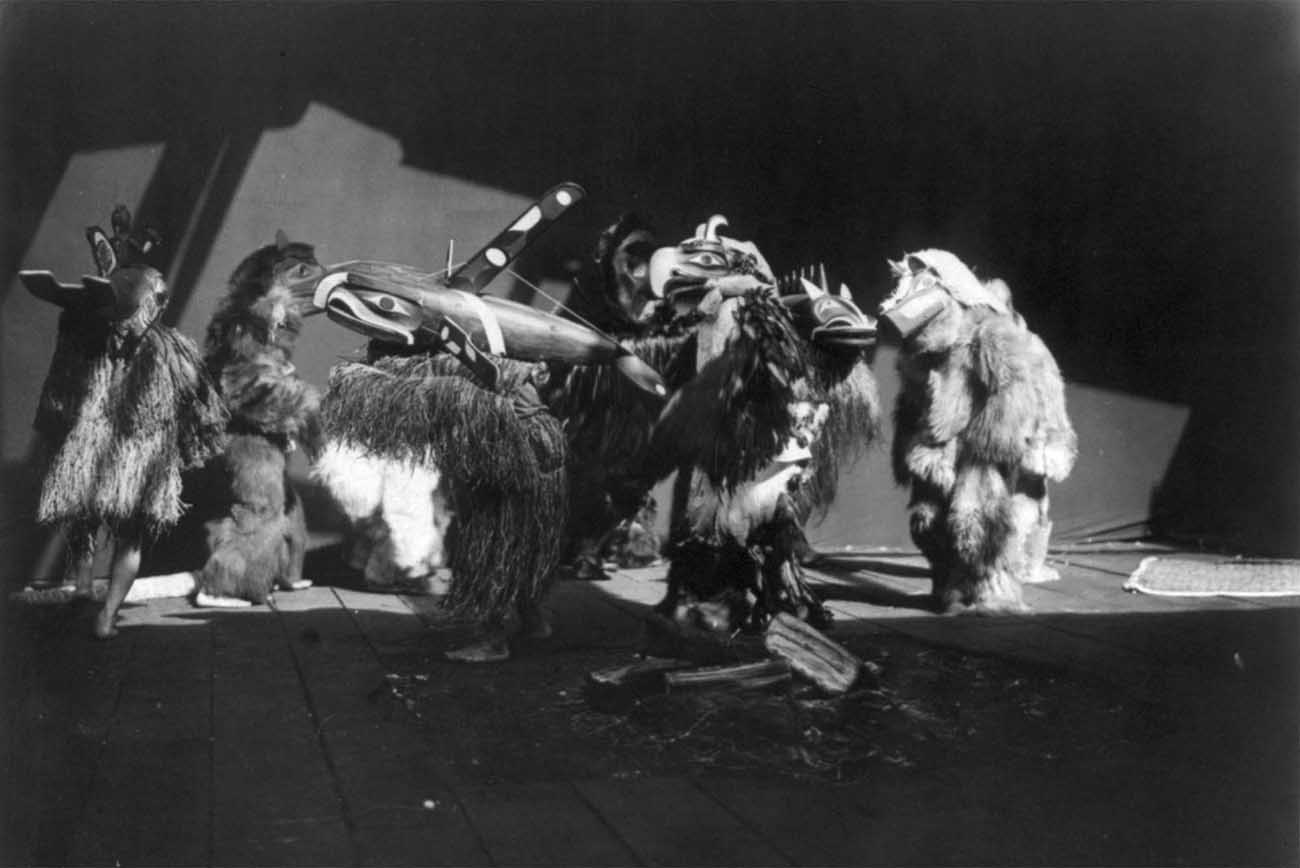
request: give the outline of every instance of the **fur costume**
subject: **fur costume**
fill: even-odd
[[[32,293],[61,306],[56,346],[34,423],[51,456],[40,494],[38,520],[65,527],[69,550],[64,578],[89,594],[96,533],[106,527],[116,549],[108,594],[94,630],[103,639],[115,634],[116,612],[138,573],[141,541],[170,529],[183,514],[181,471],[203,462],[222,448],[226,418],[225,409],[192,341],[159,321],[169,296],[161,273],[142,262],[151,243],[130,235],[130,213],[120,205],[113,215],[115,234],[111,240],[97,227],[87,231],[103,279],[85,278],[82,286],[60,286],[48,272],[22,272],[22,278]]]
[[[807,485],[801,489],[800,514],[804,520],[823,517],[835,499],[842,468],[859,460],[880,435],[882,414],[877,384],[871,369],[876,341],[877,321],[857,308],[847,287],[841,284],[838,294],[828,291],[824,269],[820,269],[820,285],[807,277],[792,275],[783,288],[797,291],[782,295],[782,301],[791,311],[798,334],[807,342],[808,375],[813,391],[826,399],[828,410],[825,429],[812,445],[812,473]]]
[[[658,295],[696,320],[694,375],[677,390],[660,417],[643,461],[643,473],[656,479],[678,470],[678,496],[673,521],[668,589],[659,611],[724,631],[737,626],[761,627],[777,611],[787,611],[819,624],[830,618],[802,577],[797,555],[802,540],[800,491],[810,478],[811,446],[818,437],[830,411],[809,376],[808,343],[797,334],[789,309],[778,299],[770,270],[754,246],[717,235],[722,219],[716,216],[676,248],[663,248],[652,257],[651,274]]]
[[[904,338],[898,362],[902,386],[895,409],[894,472],[899,483],[909,485],[911,536],[931,564],[935,605],[943,611],[971,608],[987,611],[1024,609],[1021,584],[1057,577],[1045,564],[1049,532],[1047,482],[1066,479],[1077,457],[1076,437],[1066,413],[1063,379],[1051,354],[1011,308],[1009,291],[1000,280],[982,284],[955,255],[926,249],[892,265],[899,284],[881,307],[881,316]]]
[[[302,576],[307,536],[301,500],[290,483],[287,468],[289,453],[301,445],[311,457],[319,450],[319,394],[297,375],[292,362],[293,347],[302,327],[302,310],[313,309],[300,288],[312,289],[323,271],[309,245],[291,242],[280,232],[275,242],[252,253],[233,272],[227,290],[208,327],[204,359],[231,412],[228,446],[196,476],[196,487],[203,488],[208,500],[204,522],[207,559],[197,578],[196,605],[228,608],[265,602],[275,588],[290,590],[311,586]]]
[[[656,505],[647,482],[640,474],[640,464],[664,400],[649,395],[606,366],[584,365],[556,371],[554,379],[543,391],[548,407],[564,422],[570,454],[571,512],[566,530],[563,562],[573,577],[590,580],[607,579],[602,566],[607,559],[621,566],[642,566],[658,560],[663,544],[655,527]],[[648,226],[633,214],[624,215],[602,233],[592,259],[594,278],[574,280],[574,314],[612,334],[633,352],[663,374],[670,392],[694,374],[692,329],[671,319],[671,309],[657,303],[649,286],[648,265],[653,249],[653,236]]]

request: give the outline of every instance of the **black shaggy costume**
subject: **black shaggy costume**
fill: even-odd
[[[823,433],[812,445],[812,476],[802,494],[805,518],[823,516],[835,500],[841,473],[861,458],[881,435],[883,414],[877,384],[868,359],[861,354],[838,353],[812,346],[807,349],[809,361],[808,373],[812,392],[824,396],[829,410]]]
[[[571,510],[566,530],[562,562],[577,579],[605,579],[602,563],[609,559],[621,566],[641,566],[659,559],[664,546],[654,525],[657,506],[650,492],[654,481],[644,477],[641,465],[664,400],[637,388],[615,370],[603,365],[554,366],[552,379],[542,391],[551,412],[564,421],[570,455]],[[690,325],[673,318],[671,307],[660,304],[649,293],[646,269],[654,249],[652,228],[633,213],[624,214],[603,231],[595,247],[588,273],[575,278],[569,313],[609,333],[662,375],[670,394],[694,374],[694,344]]]
[[[725,630],[744,625],[759,627],[781,610],[821,624],[830,617],[805,582],[797,562],[803,540],[801,527],[808,505],[802,490],[807,478],[806,462],[783,464],[777,460],[792,440],[809,447],[825,419],[824,401],[809,378],[808,345],[796,333],[787,311],[774,295],[760,289],[721,303],[716,320],[705,324],[698,340],[719,341],[712,357],[703,356],[698,374],[678,390],[657,424],[643,467],[649,475],[660,478],[677,467],[684,501],[674,516],[668,590],[659,608],[665,615],[698,617],[706,627]]]

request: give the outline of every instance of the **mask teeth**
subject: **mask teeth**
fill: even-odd
[[[781,294],[803,294],[802,282],[806,280],[816,285],[829,294],[829,283],[825,266],[822,261],[811,265],[802,265],[787,273],[778,280],[778,287]]]

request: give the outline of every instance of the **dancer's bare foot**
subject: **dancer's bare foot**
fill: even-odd
[[[97,616],[94,626],[94,635],[101,639],[108,639],[117,635],[116,622],[118,611],[132,587],[139,570],[141,551],[140,533],[133,529],[123,529],[115,539],[109,582],[103,607]]]
[[[313,586],[313,581],[306,579],[300,579],[296,580],[286,580],[278,583],[280,590],[294,591],[298,591],[307,589]]]
[[[510,655],[509,643],[504,636],[493,636],[461,648],[446,652],[445,656],[450,660],[458,662],[475,663],[489,663],[502,662],[509,659]]]
[[[116,613],[110,612],[105,608],[100,610],[96,617],[94,624],[94,635],[98,638],[104,640],[114,638],[119,634],[115,624],[116,618]]]
[[[1025,584],[1034,584],[1052,582],[1061,580],[1059,571],[1042,563],[1031,572],[1029,576],[1022,580]]]

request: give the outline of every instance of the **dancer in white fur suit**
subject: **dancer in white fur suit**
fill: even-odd
[[[903,339],[898,364],[902,386],[895,409],[894,470],[898,483],[910,486],[910,525],[913,539],[931,564],[934,603],[940,611],[1023,611],[1022,584],[1057,578],[1045,562],[1050,534],[1047,483],[1066,479],[1077,455],[1076,435],[1066,414],[1063,379],[1049,350],[1013,310],[1009,290],[1001,280],[982,282],[953,253],[926,249],[891,264],[898,284],[879,309],[883,320]]]

